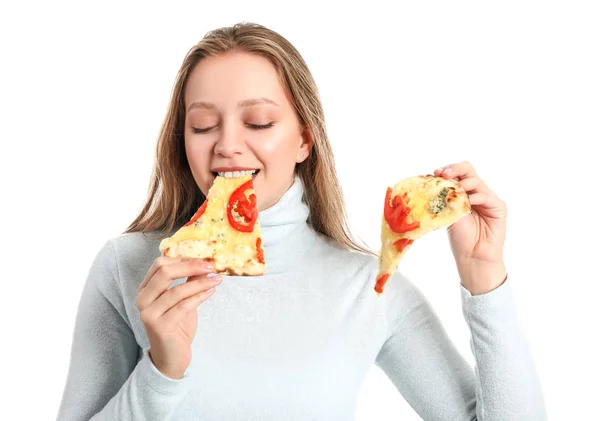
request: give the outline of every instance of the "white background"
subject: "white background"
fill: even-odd
[[[506,261],[514,284],[522,326],[531,341],[551,420],[586,419],[597,415],[599,364],[599,232],[598,141],[600,137],[600,15],[591,2],[413,2],[392,9],[374,0],[354,6],[325,6],[325,2],[226,3],[194,1],[151,5],[144,3],[30,3],[0,8],[0,101],[2,261],[1,347],[2,381],[11,391],[3,399],[3,419],[55,419],[69,363],[71,339],[79,297],[92,260],[105,240],[121,233],[139,212],[146,196],[155,144],[177,71],[187,51],[209,30],[246,20],[261,23],[283,34],[302,52],[320,88],[330,136],[354,232],[376,250],[378,246],[380,205],[386,187],[403,177],[432,171],[439,166],[469,159],[486,182],[508,203],[509,215]],[[470,362],[469,335],[461,313],[457,279],[445,231],[430,234],[414,245],[400,268],[420,286],[433,304],[453,340]],[[357,402],[357,420],[419,420],[379,369],[371,369]]]

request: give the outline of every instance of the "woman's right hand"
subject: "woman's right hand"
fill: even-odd
[[[215,287],[223,281],[220,276],[206,277],[213,269],[210,264],[200,259],[188,258],[174,258],[162,256],[155,260],[139,287],[136,303],[150,343],[150,357],[156,368],[166,376],[175,379],[181,379],[192,358],[191,345],[196,333],[198,320],[197,307],[211,296],[215,291]],[[175,279],[187,277],[186,282],[169,289],[168,288]]]

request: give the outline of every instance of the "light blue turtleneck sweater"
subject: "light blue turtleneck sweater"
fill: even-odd
[[[68,376],[58,416],[59,421],[199,420],[214,421],[233,420],[256,421],[308,420],[353,421],[356,397],[367,372],[375,362],[389,377],[404,398],[424,420],[546,421],[542,392],[526,339],[519,329],[511,288],[511,278],[491,293],[472,297],[460,284],[463,314],[471,333],[471,348],[477,364],[473,371],[450,341],[429,303],[411,281],[397,272],[379,299],[373,290],[378,265],[374,257],[346,251],[315,233],[306,222],[309,208],[302,202],[303,186],[298,179],[276,205],[260,213],[268,273],[261,277],[225,277],[215,294],[198,308],[198,331],[193,344],[193,360],[183,379],[175,380],[160,374],[148,357],[149,342],[135,304],[137,289],[154,260],[160,255],[158,241],[139,233],[122,235],[109,240],[100,250],[91,267],[78,307]],[[178,278],[173,285],[186,281]]]

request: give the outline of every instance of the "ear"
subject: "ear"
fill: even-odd
[[[300,163],[306,160],[311,152],[314,145],[314,139],[311,131],[309,127],[305,126],[302,131],[301,136],[301,143],[297,153],[296,160],[297,163]]]

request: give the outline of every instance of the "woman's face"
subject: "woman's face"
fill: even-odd
[[[205,196],[218,173],[245,170],[257,170],[253,181],[260,211],[274,205],[293,183],[295,165],[308,157],[313,142],[308,131],[303,131],[294,110],[283,89],[274,66],[266,59],[260,56],[247,53],[236,52],[223,54],[201,60],[192,71],[185,90],[186,119],[185,124],[185,146],[186,154],[194,179]]]

